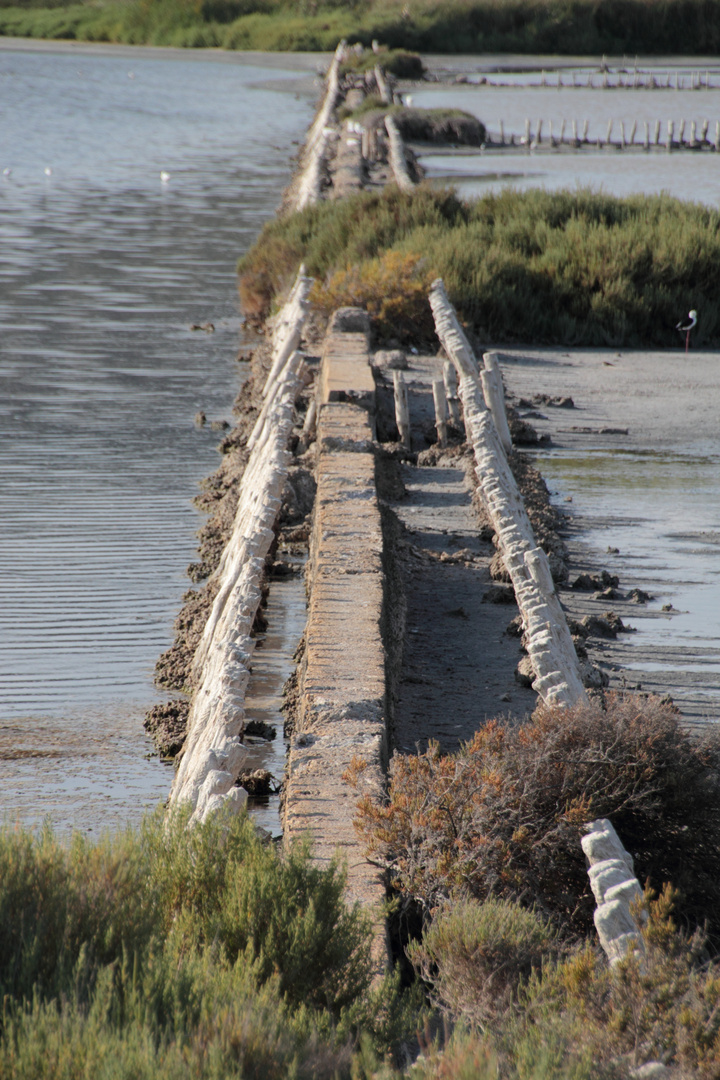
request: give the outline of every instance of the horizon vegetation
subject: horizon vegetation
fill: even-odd
[[[117,43],[271,51],[332,51],[341,39],[369,46],[376,38],[392,48],[417,50],[428,53],[481,53],[485,52],[547,53],[561,55],[647,55],[688,56],[715,55],[720,49],[720,0],[6,0],[4,0],[0,0],[0,35]]]

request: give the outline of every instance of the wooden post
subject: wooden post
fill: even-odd
[[[626,144],[625,127],[624,120],[620,120],[620,147],[625,150]]]
[[[380,65],[376,65],[374,70],[376,82],[381,100],[386,104],[392,105],[393,101],[393,95],[384,73]]]
[[[587,144],[588,139],[589,121],[590,120],[586,119],[583,124],[582,135],[582,142]]]
[[[512,441],[507,420],[502,377],[497,356],[494,352],[484,353],[483,358],[485,369],[480,372],[484,399],[492,415],[501,444],[506,454],[512,451]]]
[[[544,69],[543,69],[541,73],[541,86],[544,87],[546,86],[546,73]]]
[[[678,137],[678,143],[681,149],[684,143],[685,123],[685,119],[681,119]]]
[[[436,424],[435,422],[439,446],[443,447],[447,446],[447,428],[448,408],[445,393],[444,382],[442,378],[437,378],[432,381],[433,397],[435,410]]]
[[[542,140],[542,121],[540,118],[537,122],[535,141],[536,145],[540,145]]]
[[[394,178],[402,192],[412,192],[415,186],[408,169],[404,143],[394,118],[389,115],[385,117],[385,126],[389,141],[389,156]]]
[[[556,144],[555,140],[553,136],[553,124],[552,119],[549,122],[549,142],[551,147],[554,147]]]
[[[715,136],[715,148],[716,152],[720,152],[720,121],[716,121]]]
[[[525,141],[525,145],[529,145],[530,141],[530,122],[529,118],[525,118],[525,133],[524,137]]]
[[[460,427],[460,412],[458,390],[457,375],[455,367],[451,360],[446,360],[443,366],[443,377],[447,404],[451,422],[456,427]]]
[[[504,147],[505,143],[504,124],[502,120],[500,120],[500,145]]]
[[[696,122],[694,119],[691,123],[690,134],[690,146],[693,147],[697,146],[696,129]]]
[[[643,145],[645,150],[648,151],[650,143],[649,124],[647,121],[644,121],[644,140]]]
[[[668,153],[670,153],[672,149],[673,138],[674,134],[674,121],[668,121],[667,137],[667,141],[666,148]]]
[[[402,372],[394,369],[393,374],[395,413],[401,444],[410,450],[411,442],[408,396],[406,383]]]
[[[661,120],[657,120],[655,123],[654,136],[654,143],[657,147],[660,142]]]
[[[576,149],[578,145],[577,120],[576,119],[572,119],[572,144]]]
[[[559,140],[559,142],[561,145],[564,141],[566,122],[563,118],[561,125]]]
[[[701,143],[704,145],[707,141],[709,122],[706,118],[702,123],[701,130]]]
[[[607,131],[606,136],[606,143],[610,144],[611,136],[613,125],[613,121],[611,118],[608,123]]]
[[[635,138],[637,126],[637,121],[635,120],[632,125],[629,140],[630,145],[633,146],[635,143]]]

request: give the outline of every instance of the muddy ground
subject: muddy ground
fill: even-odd
[[[560,597],[569,614],[579,621],[611,611],[637,630],[612,637],[591,636],[585,644],[607,675],[610,687],[627,687],[672,696],[688,724],[703,726],[720,720],[720,448],[717,437],[720,402],[717,354],[700,352],[591,350],[507,349],[500,352],[505,385],[523,414],[550,441],[532,453],[549,484],[564,518],[564,535],[569,553],[570,585],[583,575],[617,577],[617,585],[599,582],[574,589],[562,587]],[[573,408],[552,403],[570,397]]]

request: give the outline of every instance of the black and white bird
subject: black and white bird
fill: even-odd
[[[685,353],[688,353],[690,334],[696,325],[697,323],[697,311],[693,309],[689,311],[687,320],[679,322],[676,327],[678,331],[685,334]]]

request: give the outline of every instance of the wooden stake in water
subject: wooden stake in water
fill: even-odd
[[[684,143],[685,119],[681,119],[678,137],[678,144],[681,149]]]
[[[690,146],[694,148],[697,144],[696,131],[696,121],[693,120],[691,123],[690,134]]]
[[[501,119],[499,123],[500,129],[500,145],[503,146],[505,145],[504,123]]]
[[[606,136],[606,141],[609,145],[611,139],[611,135],[613,126],[613,121],[611,118],[608,123],[607,131]]]
[[[657,120],[655,123],[654,136],[654,143],[657,147],[660,142],[661,120]]]
[[[637,126],[637,121],[634,121],[631,128],[629,140],[630,146],[634,146],[635,142],[635,138]]]
[[[705,118],[702,123],[701,130],[701,143],[704,144],[708,141],[707,140],[709,121]]]
[[[544,69],[541,72],[541,86],[544,87],[546,86],[546,73]]]
[[[582,135],[582,141],[587,144],[588,138],[589,120],[586,119],[583,124]]]
[[[647,121],[644,121],[644,140],[643,145],[645,150],[648,151],[650,143],[649,124]]]
[[[671,152],[672,148],[674,132],[674,121],[669,120],[667,130],[667,139],[666,148],[668,153]]]
[[[536,134],[535,139],[535,144],[539,146],[542,140],[542,124],[543,122],[540,118],[537,122]]]
[[[625,150],[626,144],[625,127],[624,120],[620,120],[620,147]]]
[[[720,153],[720,121],[716,121],[715,134],[715,151]]]
[[[561,126],[559,141],[561,145],[564,141],[565,130],[566,122],[563,118]]]
[[[578,145],[577,127],[577,121],[573,118],[572,125],[572,144],[576,149]]]
[[[525,145],[529,145],[530,141],[531,127],[529,118],[526,118],[525,123],[525,133],[524,137]]]

